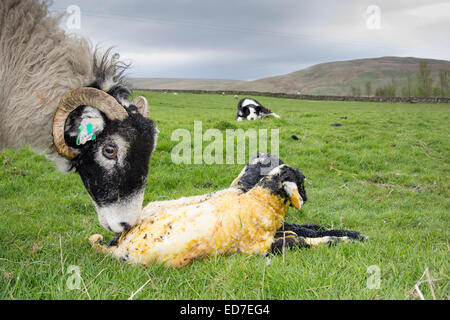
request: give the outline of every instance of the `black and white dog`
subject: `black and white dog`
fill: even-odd
[[[280,118],[278,115],[272,112],[268,109],[264,107],[258,102],[254,99],[246,97],[240,100],[238,104],[238,110],[236,116],[236,121],[241,121],[245,119],[250,120],[254,120],[263,118],[269,116],[273,116],[276,118]]]

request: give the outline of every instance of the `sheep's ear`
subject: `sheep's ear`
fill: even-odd
[[[287,181],[283,183],[282,184],[283,188],[289,196],[290,198],[291,205],[298,210],[300,210],[302,203],[303,205],[303,200],[298,191],[298,189],[296,183]]]
[[[89,106],[88,106],[78,108],[71,113],[66,121],[65,132],[64,136],[67,144],[72,147],[77,148],[85,144],[89,141],[95,141],[97,136],[103,131],[105,124],[105,120],[99,110]]]
[[[149,106],[146,98],[142,96],[139,96],[132,100],[131,104],[135,105],[138,110],[139,113],[146,118],[148,118],[150,115],[149,110]]]
[[[238,184],[238,183],[244,174],[247,167],[244,167],[241,171],[239,175],[237,175],[239,176],[235,178],[231,184],[230,187],[233,187]]]

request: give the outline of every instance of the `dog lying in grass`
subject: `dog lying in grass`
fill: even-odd
[[[220,255],[238,252],[242,253],[263,255],[270,251],[279,252],[285,247],[308,247],[326,243],[330,244],[340,241],[361,240],[365,237],[358,232],[343,230],[324,230],[321,226],[307,225],[299,225],[283,222],[284,217],[290,206],[299,210],[306,199],[306,193],[304,189],[304,176],[298,169],[284,164],[279,160],[279,165],[266,174],[263,171],[268,161],[275,159],[269,154],[263,154],[254,158],[233,182],[230,188],[208,194],[168,201],[152,202],[144,208],[139,224],[120,235],[118,239],[105,246],[102,235],[93,235],[88,239],[93,248],[101,252],[110,254],[123,261],[142,264],[159,263],[172,267],[180,268],[199,258],[211,255]]]

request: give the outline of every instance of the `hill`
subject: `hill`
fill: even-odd
[[[365,95],[365,84],[370,80],[373,93],[376,88],[384,86],[394,78],[397,84],[398,95],[402,87],[406,85],[408,72],[412,75],[413,87],[420,61],[427,61],[432,70],[433,86],[439,86],[439,69],[445,69],[450,70],[450,61],[407,57],[382,57],[322,63],[297,71],[288,74],[259,79],[252,81],[205,79],[147,78],[131,78],[130,81],[134,89],[164,89],[187,90],[229,90],[246,91],[295,93],[318,95],[350,95],[352,87],[359,89],[362,95]]]
[[[439,81],[439,69],[450,69],[450,61],[414,58],[390,57],[380,57],[382,58],[364,59],[324,63],[320,64],[298,71],[284,75],[272,77],[231,85],[228,89],[244,90],[266,92],[274,92],[295,93],[321,95],[346,95],[350,93],[351,87],[360,88],[362,94],[365,94],[365,82],[370,81],[373,90],[386,84],[394,77],[397,83],[397,89],[400,90],[406,84],[408,71],[411,74],[414,82],[420,61],[427,61],[432,70],[432,76],[434,85],[438,85]]]
[[[172,78],[128,78],[129,81],[134,89],[164,89],[187,90],[223,90],[223,89],[233,85],[237,85],[246,81],[232,80],[206,79],[194,79]]]

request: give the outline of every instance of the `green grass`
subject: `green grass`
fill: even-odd
[[[322,224],[330,227],[357,230],[369,236],[369,241],[305,250],[290,250],[283,255],[266,257],[235,255],[202,259],[180,270],[168,269],[156,265],[145,267],[124,264],[95,252],[88,245],[87,238],[94,233],[108,234],[100,226],[90,199],[77,175],[57,173],[52,163],[26,149],[0,152],[0,299],[127,299],[150,278],[153,279],[133,298],[141,299],[406,299],[410,290],[428,267],[432,278],[435,295],[439,299],[449,299],[449,141],[450,105],[337,102],[324,102],[257,97],[259,101],[280,115],[281,119],[265,119],[254,122],[234,122],[236,101],[232,96],[183,94],[139,93],[146,95],[151,105],[150,113],[161,131],[156,151],[151,159],[145,202],[205,193],[227,187],[244,166],[239,164],[177,165],[172,163],[170,153],[178,141],[171,141],[171,133],[179,127],[193,132],[193,120],[203,120],[203,130],[216,127],[223,132],[228,128],[280,129],[280,158],[290,165],[297,167],[307,176],[308,201],[300,213],[290,210],[286,219],[293,222]],[[381,285],[379,289],[368,289],[366,283],[371,274],[367,272],[367,266],[378,265],[381,272]],[[78,266],[83,280],[79,289],[71,290],[67,285],[75,276],[67,272],[70,266]],[[428,286],[425,282],[420,287],[426,299],[433,298]],[[213,185],[205,189],[194,186],[209,180]],[[330,127],[335,122],[343,123],[343,127]],[[297,142],[289,137],[294,134],[300,138]]]

